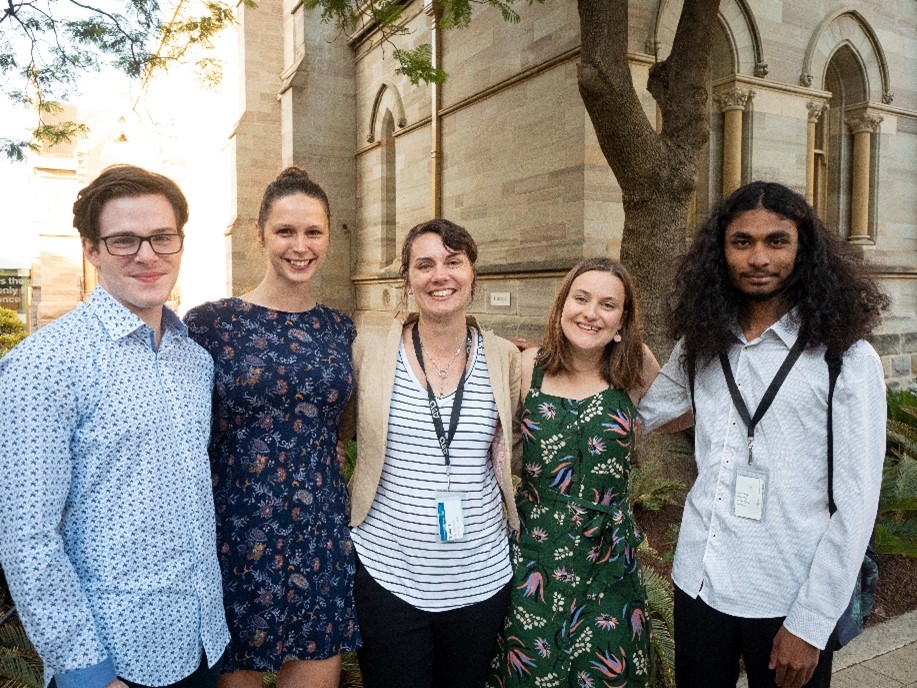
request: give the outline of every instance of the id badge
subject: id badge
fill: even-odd
[[[438,541],[443,543],[461,540],[464,536],[464,523],[462,502],[464,493],[454,492],[437,492],[436,498],[438,529]]]
[[[763,516],[766,492],[767,476],[764,471],[748,467],[741,467],[736,470],[734,505],[734,512],[736,516],[754,520],[761,520]]]

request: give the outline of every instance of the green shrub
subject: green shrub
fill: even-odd
[[[26,328],[15,311],[4,307],[0,307],[0,359],[28,335]]]
[[[878,553],[901,554],[917,558],[917,393],[905,390],[888,390],[887,395],[888,407],[887,444],[880,501],[874,537],[874,548]]]
[[[0,620],[5,620],[0,626],[0,687],[5,688],[42,688],[44,684],[42,663],[37,653],[27,637],[15,612],[10,613],[12,603],[5,591],[0,591]]]

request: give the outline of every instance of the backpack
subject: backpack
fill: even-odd
[[[868,546],[863,559],[850,602],[838,621],[833,635],[834,641],[833,650],[840,649],[861,633],[873,608],[878,579],[878,567],[872,547]],[[829,500],[829,513],[832,517],[837,510],[833,497],[833,437],[832,404],[835,385],[842,366],[841,353],[827,349],[825,356],[829,372],[829,383],[827,425],[828,496]]]

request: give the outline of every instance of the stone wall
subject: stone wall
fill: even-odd
[[[281,142],[283,160],[304,163],[328,188],[337,209],[332,241],[337,251],[322,275],[321,291],[342,304],[350,293],[357,323],[381,323],[401,301],[397,253],[406,230],[436,212],[467,226],[480,245],[479,280],[472,311],[503,335],[537,338],[562,273],[583,256],[619,255],[623,220],[620,190],[602,155],[578,92],[579,24],[575,3],[547,3],[520,7],[521,22],[508,25],[493,8],[478,9],[470,28],[442,34],[441,65],[450,75],[435,101],[432,85],[413,85],[397,74],[391,46],[370,30],[347,43],[326,41],[330,34],[314,17],[285,13],[286,51],[280,127],[263,124]],[[809,150],[809,104],[828,102],[833,95],[824,88],[829,78],[848,79],[847,108],[861,107],[882,121],[870,137],[872,148],[868,233],[859,243],[894,302],[876,341],[890,384],[911,384],[917,371],[917,127],[917,6],[912,1],[822,0],[813,3],[723,0],[715,39],[710,118],[711,142],[702,152],[695,223],[700,222],[722,193],[726,128],[719,93],[732,90],[749,92],[740,121],[742,146],[736,164],[743,181],[772,178],[805,193]],[[650,65],[669,51],[679,12],[679,0],[630,2],[629,46],[635,83],[650,122],[655,120],[655,104],[644,87]],[[392,39],[396,45],[409,48],[433,39],[433,21],[420,0],[406,7],[408,34]],[[831,62],[840,46],[857,53],[862,75],[829,75],[848,63]],[[852,172],[837,189],[841,212],[850,212]],[[832,123],[848,150],[853,145],[838,113]],[[244,155],[237,149],[241,171],[255,150],[250,145]],[[859,92],[864,103],[849,102]]]

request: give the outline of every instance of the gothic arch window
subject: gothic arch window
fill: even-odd
[[[747,180],[750,157],[751,105],[754,91],[738,83],[735,76],[744,75],[762,78],[768,74],[760,34],[753,14],[746,0],[723,0],[719,8],[718,21],[712,33],[710,82],[707,89],[710,96],[708,104],[710,135],[708,143],[698,154],[698,186],[689,216],[689,233],[693,233],[697,225],[725,193],[729,193]],[[670,52],[682,6],[684,0],[659,0],[653,36],[646,47],[659,59],[664,59]]]
[[[381,191],[381,262],[383,267],[394,263],[396,259],[397,205],[397,181],[395,147],[395,120],[390,110],[386,110],[382,120],[380,145]]]
[[[841,11],[828,16],[815,31],[806,52],[800,84],[812,87],[816,74],[820,76],[819,88],[831,94],[827,103],[809,102],[809,145],[807,167],[807,195],[822,218],[853,243],[874,243],[879,130],[883,118],[870,109],[870,102],[890,103],[893,97],[888,88],[888,72],[882,48],[868,23],[857,11]]]
[[[397,257],[397,131],[405,127],[407,122],[400,93],[394,85],[386,82],[381,85],[374,100],[368,123],[367,143],[378,144],[378,206],[379,210],[378,223],[378,247],[379,265],[381,269],[396,267]]]
[[[756,21],[746,0],[722,0],[718,14],[719,29],[724,35],[729,56],[728,63],[732,68],[732,73],[764,77],[767,73],[767,65],[764,61],[762,42]],[[659,0],[654,25],[654,34],[648,42],[647,51],[661,60],[668,56],[671,49],[684,0]]]

